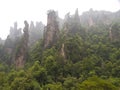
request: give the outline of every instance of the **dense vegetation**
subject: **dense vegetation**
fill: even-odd
[[[24,68],[20,69],[15,69],[13,65],[8,65],[6,62],[8,56],[6,54],[6,58],[1,55],[3,54],[2,49],[4,48],[1,44],[0,49],[1,57],[3,57],[1,61],[0,68],[0,90],[119,90],[120,88],[120,47],[120,39],[119,41],[120,35],[120,23],[116,21],[112,22],[111,30],[113,34],[112,40],[109,34],[109,25],[98,24],[90,27],[80,25],[76,26],[76,23],[72,22],[72,25],[70,24],[71,29],[75,31],[74,34],[71,30],[68,34],[63,34],[65,33],[64,28],[60,31],[60,37],[56,44],[47,49],[43,49],[43,39],[41,39],[34,44],[34,46],[30,47],[28,52],[29,52],[28,58]],[[63,43],[64,45],[64,49],[65,57],[63,57],[60,53]],[[70,20],[69,23],[71,23]]]

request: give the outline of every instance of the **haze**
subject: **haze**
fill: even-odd
[[[119,4],[118,0],[58,0],[60,1],[56,0],[0,0],[0,36],[2,39],[6,39],[6,38],[9,33],[10,26],[14,26],[13,25],[16,20],[18,23],[18,27],[19,27],[23,28],[24,26],[23,21],[26,20],[30,23],[30,21],[34,21],[34,22],[38,21],[42,21],[45,25],[46,23],[47,10],[52,9],[58,11],[59,17],[64,18],[64,16],[67,12],[74,13],[76,8],[80,9],[79,10],[79,14],[80,14],[85,11],[87,11],[91,8],[93,8],[93,10],[103,10],[110,11],[114,12],[119,10],[120,8],[120,2]]]

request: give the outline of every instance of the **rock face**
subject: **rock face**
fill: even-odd
[[[17,26],[17,22],[15,22],[14,25],[14,27],[10,27],[10,31],[9,38],[14,41],[15,41],[20,37],[22,36],[21,28],[18,29]]]
[[[57,41],[59,37],[59,29],[58,20],[57,22],[58,17],[57,13],[55,11],[51,10],[52,11],[48,11],[47,24],[46,28],[45,26],[44,35],[44,48],[48,48],[55,44]]]
[[[70,35],[74,35],[80,31],[80,25],[81,27],[79,12],[78,14],[78,9],[76,9],[75,14],[71,16],[68,12],[68,14],[66,14],[65,19],[64,27],[63,27],[65,31],[65,33]]]
[[[8,36],[6,40],[5,41],[4,48],[4,52],[10,55],[12,54],[13,49],[14,45],[12,40],[11,40],[9,36]]]
[[[14,63],[12,62],[15,60],[12,59],[14,54],[15,54],[15,48],[20,39],[21,39],[22,33],[20,27],[18,30],[17,26],[17,22],[15,22],[14,25],[14,27],[10,27],[10,32],[6,40],[5,41],[3,49],[4,53],[3,57],[4,57],[9,65]],[[8,57],[6,58],[6,57],[7,54]]]
[[[65,52],[64,43],[63,43],[61,48],[60,55],[64,58],[66,58]]]
[[[111,23],[112,19],[113,17],[114,19],[114,14],[113,16],[111,12],[103,11],[95,11],[92,9],[88,10],[90,11],[85,12],[80,16],[81,24],[86,27],[88,27],[95,26],[100,24],[105,25],[109,25]]]
[[[11,54],[13,51],[13,47],[14,49],[15,45],[20,39],[22,35],[21,29],[19,28],[18,30],[17,26],[17,22],[15,22],[14,25],[14,27],[10,27],[10,33],[5,41],[4,48],[4,49],[6,53]]]
[[[30,27],[29,30],[29,46],[31,46],[35,44],[39,39],[43,39],[43,38],[44,24],[41,22],[36,22],[36,24],[35,26],[33,21],[31,21],[31,23],[29,27]]]
[[[29,23],[28,25],[27,21],[24,21],[25,26],[23,30],[24,33],[20,43],[19,44],[18,48],[17,46],[17,51],[15,57],[15,64],[16,68],[23,68],[27,57],[28,46],[29,34],[28,30],[29,28]]]

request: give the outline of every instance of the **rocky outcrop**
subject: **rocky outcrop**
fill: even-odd
[[[102,24],[100,25],[107,25],[111,24],[112,18],[114,18],[114,14],[113,16],[112,13],[107,11],[95,11],[92,9],[91,9],[88,11],[83,13],[80,17],[81,22],[82,26],[89,27],[98,25]]]
[[[111,26],[109,28],[109,37],[112,42],[113,37],[112,39],[112,37]]]
[[[5,53],[8,53],[11,57],[11,53],[12,53],[16,43],[19,42],[20,39],[22,35],[21,29],[19,28],[18,30],[17,26],[17,22],[15,22],[14,25],[14,27],[10,27],[10,33],[5,41],[4,48]]]
[[[19,41],[19,46],[15,49],[17,50],[15,56],[15,64],[16,68],[23,68],[27,57],[28,46],[29,34],[28,30],[29,28],[29,23],[28,25],[27,21],[24,21],[25,26],[23,30],[24,33],[22,38],[20,42]]]
[[[55,44],[57,41],[59,37],[59,27],[58,20],[58,16],[56,12],[52,10],[50,10],[49,12],[48,10],[47,22],[47,26],[45,27],[44,34],[44,48],[48,48]]]
[[[13,49],[14,45],[12,40],[11,40],[9,36],[8,36],[6,40],[5,41],[4,48],[4,52],[10,55],[12,54]]]
[[[19,28],[18,30],[17,26],[17,22],[15,22],[14,25],[14,27],[10,27],[10,32],[8,36],[7,37],[7,38],[4,43],[3,50],[4,53],[3,56],[6,60],[6,61],[9,65],[12,64],[13,64],[13,58],[12,60],[14,53],[15,55],[15,49],[17,48],[15,48],[20,40],[22,35],[21,29]]]
[[[63,27],[66,34],[73,35],[74,35],[80,31],[80,25],[81,27],[79,13],[78,14],[78,10],[77,8],[74,15],[70,15],[70,13],[66,14],[65,19],[64,27]]]
[[[29,32],[29,46],[31,46],[36,43],[39,39],[43,39],[43,36],[44,26],[42,22],[36,22],[36,24],[35,26],[33,21],[32,20],[30,25]]]
[[[10,27],[10,32],[9,37],[12,41],[16,41],[18,39],[22,36],[21,28],[17,28],[17,22],[15,22],[14,25],[14,27]]]
[[[63,43],[60,51],[60,55],[65,59],[66,56],[65,53],[64,43]]]

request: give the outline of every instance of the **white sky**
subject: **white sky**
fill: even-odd
[[[83,11],[87,11],[91,8],[93,8],[93,10],[105,10],[114,12],[119,10],[120,8],[120,3],[118,3],[118,0],[0,0],[0,37],[3,39],[5,39],[7,36],[9,32],[10,28],[10,26],[14,26],[13,25],[16,20],[18,23],[18,27],[24,28],[24,24],[23,21],[26,20],[30,23],[31,20],[35,22],[37,21],[41,21],[45,24],[46,24],[47,12],[47,10],[52,9],[57,10],[59,15],[59,17],[64,18],[64,15],[68,12],[70,11],[72,15],[74,13],[76,8],[78,7],[80,15]]]

